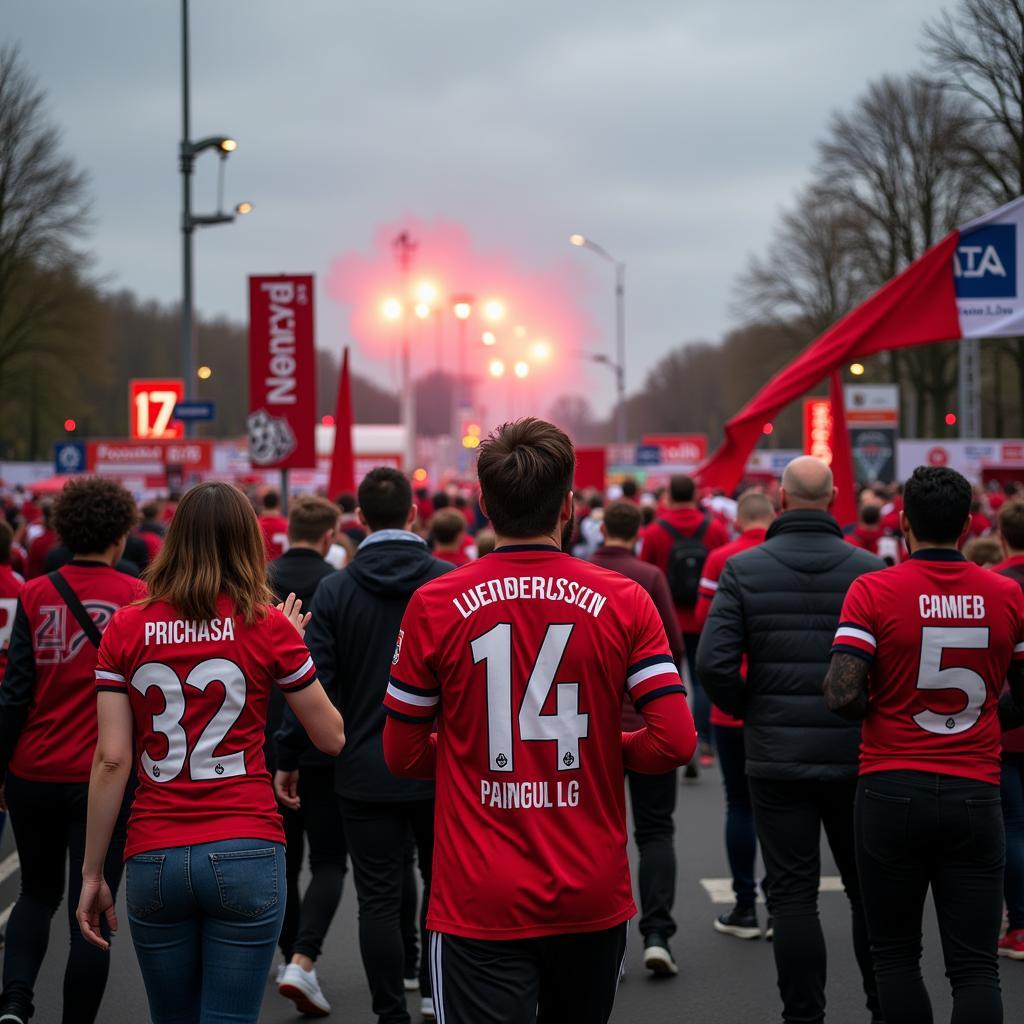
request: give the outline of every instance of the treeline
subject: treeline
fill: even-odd
[[[639,392],[628,398],[631,433],[702,430],[717,440],[723,425],[771,375],[819,335],[944,236],[973,217],[1024,194],[1024,0],[965,0],[927,23],[922,30],[923,72],[872,81],[850,108],[833,113],[818,144],[810,182],[782,215],[766,252],[753,258],[736,285],[735,314],[743,326],[716,343],[696,342],[681,345],[652,368]],[[861,381],[900,384],[904,436],[947,436],[958,432],[944,423],[947,412],[957,412],[958,348],[955,342],[887,353],[867,360]],[[982,430],[988,436],[1023,435],[1024,338],[982,342]],[[615,411],[606,416],[572,396],[559,401],[554,412],[587,438],[610,437]],[[793,407],[776,422],[771,442],[783,447],[800,444],[800,409]]]
[[[717,441],[723,425],[777,369],[929,247],[967,220],[1024,192],[1024,0],[964,0],[922,28],[923,71],[871,82],[849,109],[834,112],[822,134],[809,183],[781,216],[766,252],[753,257],[734,288],[737,328],[721,339],[684,342],[663,356],[628,400],[629,434],[702,431]],[[0,57],[0,458],[45,458],[69,417],[83,436],[124,436],[128,429],[128,379],[178,375],[180,347],[178,311],[122,293],[108,294],[91,282],[88,254],[82,243],[89,224],[87,178],[61,150],[58,130],[48,118],[44,95],[12,47]],[[900,384],[904,436],[941,436],[957,433],[944,420],[957,406],[957,344],[953,342],[880,355],[866,361],[862,381]],[[216,434],[243,434],[247,403],[245,327],[228,321],[197,321],[199,362],[213,368],[212,379],[198,384],[199,396],[217,403]],[[982,430],[988,436],[1024,435],[1024,339],[986,340],[982,345]],[[545,411],[585,443],[611,440],[616,410],[596,407],[581,395],[567,395]],[[418,432],[431,437],[449,430],[452,379],[434,373],[418,382]],[[398,399],[389,387],[354,377],[355,414],[360,422],[396,422]],[[333,412],[339,353],[318,352],[318,415]],[[770,443],[781,447],[800,444],[800,409],[792,406],[776,421]]]

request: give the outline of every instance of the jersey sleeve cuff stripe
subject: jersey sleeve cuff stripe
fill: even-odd
[[[301,680],[295,684],[278,688],[284,693],[293,694],[305,689],[317,681],[317,673],[313,671],[308,678]]]
[[[311,670],[315,670],[312,657],[308,657],[301,667],[296,671],[284,677],[276,679],[276,682],[279,687],[285,687],[301,679]]]
[[[648,679],[661,674],[678,675],[678,671],[671,656],[660,656],[654,659],[648,659],[642,667],[635,666],[629,670],[626,681],[627,687],[631,689]]]
[[[127,687],[124,685],[117,685],[109,683],[98,683],[95,688],[97,692],[112,692],[127,695]]]
[[[95,675],[97,680],[105,680],[122,683],[122,684],[126,682],[125,677],[117,673],[105,670],[96,669]],[[1024,645],[1021,645],[1021,649],[1024,650]]]
[[[439,702],[439,696],[425,696],[404,691],[399,690],[389,683],[387,690],[387,696],[397,702],[423,708],[434,708]]]
[[[655,699],[671,694],[677,693],[686,696],[686,692],[684,688],[681,684],[672,684],[655,689],[634,701],[634,708],[638,711]]]
[[[874,662],[874,654],[862,648],[850,645],[835,643],[830,651],[832,655],[840,653],[853,655],[871,664]]]
[[[386,715],[404,722],[421,725],[426,724],[430,724],[436,716],[434,714],[417,716],[404,713],[386,704],[385,709]]]
[[[863,628],[851,625],[840,625],[835,635],[835,641],[837,642],[842,639],[856,640],[868,644],[873,648],[877,646],[875,638],[872,634]]]
[[[431,688],[415,687],[405,683],[391,675],[389,679],[389,684],[395,688],[406,693],[418,696],[440,696],[440,687]]]

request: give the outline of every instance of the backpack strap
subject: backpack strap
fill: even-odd
[[[101,634],[99,629],[68,582],[58,570],[48,574],[48,578],[65,602],[68,608],[83,630],[86,636],[95,648],[99,648],[101,641]]]
[[[682,542],[686,540],[683,534],[664,519],[660,519],[656,521],[672,538],[676,542]]]
[[[704,518],[700,526],[693,536],[696,541],[701,542],[711,520],[710,514],[705,513]]]

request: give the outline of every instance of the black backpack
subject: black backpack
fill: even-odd
[[[696,605],[703,568],[709,552],[703,543],[703,537],[710,522],[710,515],[705,515],[703,522],[692,536],[686,537],[681,532],[664,520],[658,520],[659,525],[674,539],[669,554],[666,573],[672,596],[677,607],[690,608]]]

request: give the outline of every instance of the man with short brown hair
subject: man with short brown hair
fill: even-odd
[[[428,917],[437,1019],[452,1024],[523,1024],[540,1019],[605,1024],[612,1010],[629,920],[635,912],[626,847],[623,772],[666,773],[691,757],[697,740],[683,689],[657,610],[643,588],[625,577],[562,553],[562,538],[572,518],[575,456],[570,439],[554,425],[531,418],[504,425],[481,443],[478,464],[482,509],[493,524],[498,546],[489,556],[424,585],[412,596],[398,636],[385,703],[384,755],[395,775],[437,779],[434,870]],[[627,692],[647,727],[623,734],[620,714]]]

